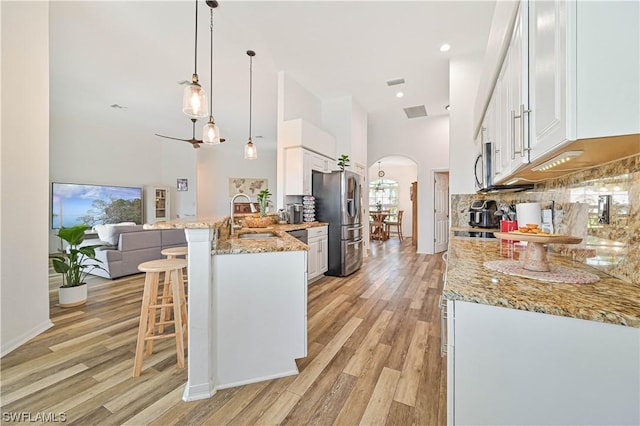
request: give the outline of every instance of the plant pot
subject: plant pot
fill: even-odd
[[[86,283],[79,286],[71,287],[59,287],[59,307],[72,307],[81,305],[87,302],[87,285]]]
[[[263,228],[273,224],[273,218],[269,216],[261,217],[256,217],[248,216],[244,218],[244,226],[251,228]]]

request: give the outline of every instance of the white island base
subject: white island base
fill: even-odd
[[[184,401],[191,401],[210,397],[219,389],[231,387],[297,374],[296,358],[306,357],[306,263],[307,251],[278,251],[274,252],[212,255],[211,244],[212,231],[208,229],[186,229],[189,246],[188,300],[189,304],[188,380],[183,396]]]

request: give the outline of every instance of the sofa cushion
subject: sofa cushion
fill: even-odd
[[[124,232],[130,232],[143,230],[143,225],[137,225],[133,222],[122,222],[124,223],[115,224],[95,225],[94,229],[98,234],[100,240],[110,245],[114,246],[118,244],[120,234]]]
[[[161,241],[163,248],[180,245],[187,245],[185,231],[182,229],[169,229],[167,230],[161,230],[162,234]]]
[[[161,230],[143,230],[139,232],[122,232],[119,236],[118,250],[124,253],[125,252],[142,249],[155,248],[158,253],[160,252],[162,243],[161,242]]]

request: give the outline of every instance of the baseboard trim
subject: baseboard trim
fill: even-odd
[[[48,318],[47,320],[32,329],[13,339],[8,342],[4,342],[0,351],[0,357],[3,357],[19,347],[34,337],[40,334],[54,325]]]

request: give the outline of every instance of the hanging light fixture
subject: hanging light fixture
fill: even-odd
[[[246,53],[250,58],[250,91],[249,114],[249,138],[247,143],[244,149],[244,159],[257,159],[257,149],[253,143],[252,138],[252,60],[256,53],[249,49]]]
[[[203,138],[202,136],[203,143],[211,145],[216,145],[221,143],[220,135],[218,126],[216,126],[213,116],[212,104],[213,92],[213,9],[218,6],[218,2],[214,0],[207,0],[206,3],[210,8],[210,74],[209,117],[209,121],[203,128]]]
[[[195,50],[194,73],[192,76],[192,83],[185,88],[183,98],[183,112],[190,117],[199,118],[208,116],[206,93],[199,83],[197,72],[197,44],[198,0],[195,1]]]
[[[385,176],[385,172],[381,170],[381,163],[382,162],[378,161],[378,170],[379,168],[378,175],[378,179],[375,190],[378,191],[382,191],[383,189],[382,185],[383,181],[383,179],[381,179]]]

